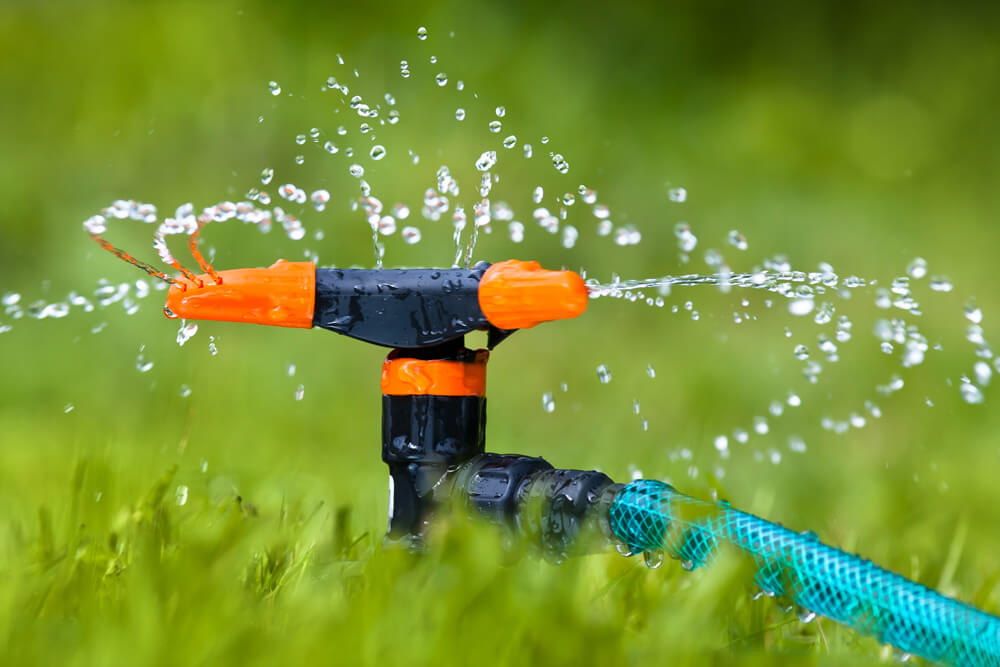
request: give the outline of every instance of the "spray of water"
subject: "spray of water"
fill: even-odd
[[[366,90],[360,72],[338,56],[334,74],[320,82],[315,126],[291,136],[298,154],[288,170],[265,164],[240,201],[224,200],[199,210],[186,202],[161,219],[155,205],[128,199],[117,200],[83,222],[84,230],[102,247],[145,271],[152,278],[119,283],[103,280],[87,295],[72,292],[63,299],[25,303],[21,293],[3,294],[0,334],[10,331],[19,319],[63,319],[73,310],[88,312],[119,308],[127,315],[135,314],[148,294],[196,276],[174,256],[170,241],[181,235],[195,264],[214,281],[218,274],[200,250],[203,229],[210,223],[243,223],[267,235],[278,224],[290,242],[322,241],[337,220],[336,234],[363,233],[371,236],[373,266],[385,265],[387,246],[395,237],[410,246],[430,237],[450,236],[454,250],[446,260],[454,266],[470,266],[483,237],[499,231],[517,245],[533,234],[571,249],[586,234],[624,247],[643,241],[638,224],[616,224],[617,215],[590,185],[553,186],[573,173],[568,151],[553,150],[548,136],[526,141],[512,110],[486,104],[432,54],[435,34],[422,26],[417,32],[418,56],[400,61],[400,80],[423,88],[422,104],[435,104],[432,97],[443,89],[461,96],[460,107],[447,106],[457,130],[481,123],[478,150],[447,164],[428,164],[407,144],[406,113],[392,90]],[[773,257],[748,271],[733,272],[725,255],[745,256],[751,242],[736,229],[722,239],[726,252],[709,247],[702,256],[707,271],[636,280],[587,281],[591,297],[639,303],[698,320],[703,316],[686,295],[707,289],[765,294],[764,306],[784,308],[790,321],[809,319],[822,329],[817,336],[788,342],[808,384],[822,383],[825,368],[838,362],[843,349],[861,339],[899,360],[901,371],[917,367],[937,348],[920,329],[921,300],[954,290],[949,279],[929,274],[927,262],[916,257],[904,273],[884,285],[855,275],[839,276],[828,264],[811,271],[795,270],[786,256]],[[975,352],[955,391],[969,404],[983,403],[994,372],[1000,368],[982,329],[983,311],[972,302],[965,307],[966,335]],[[729,432],[710,437],[705,447],[723,460],[753,437],[772,436],[774,422],[803,404],[801,393],[793,388],[763,401],[758,416]],[[847,415],[821,417],[821,429],[844,434],[882,416],[877,400],[903,389],[904,377],[896,372],[882,382]],[[104,239],[111,221],[133,221],[154,226],[153,247],[165,270],[132,257]],[[399,161],[426,173],[425,187],[388,205],[375,184],[380,165]],[[673,225],[680,265],[697,261],[700,241],[689,221]],[[340,171],[350,185],[334,188],[325,183],[297,183],[296,168],[321,160],[323,172]],[[865,293],[884,314],[870,328],[857,326],[849,303],[852,293]],[[807,441],[792,433],[782,449],[769,445],[753,452],[758,461],[780,463],[784,453],[806,452]],[[548,174],[526,192],[509,191],[504,184],[503,173],[539,168]],[[294,94],[273,80],[262,86],[262,97],[282,104]],[[690,196],[685,186],[667,183],[666,198],[680,212]],[[737,325],[757,320],[745,297],[731,316]],[[198,324],[181,322],[175,341],[183,346],[199,332]],[[630,405],[643,431],[649,427],[637,398]],[[542,410],[556,411],[555,390],[542,395]],[[670,453],[673,460],[691,461],[692,451],[684,446]],[[604,363],[597,368],[598,382],[611,382],[611,371]],[[140,354],[135,367],[146,373],[154,366]],[[303,247],[304,258],[320,263],[319,252]],[[91,327],[95,335],[106,329],[109,317]],[[305,400],[303,385],[293,391],[294,400]],[[214,337],[208,344],[213,357],[219,350]],[[656,378],[651,364],[646,375]]]

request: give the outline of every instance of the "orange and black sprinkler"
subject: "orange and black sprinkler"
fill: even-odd
[[[545,271],[535,262],[506,261],[469,268],[382,270],[316,268],[311,262],[278,262],[268,268],[214,271],[197,251],[197,231],[208,220],[189,218],[189,246],[205,274],[196,275],[180,266],[161,243],[161,258],[182,274],[171,278],[104,241],[105,218],[97,215],[83,225],[96,241],[119,257],[170,283],[165,312],[175,317],[255,323],[298,328],[321,327],[370,343],[393,348],[382,367],[382,456],[390,472],[389,538],[420,548],[434,516],[448,500],[462,502],[497,523],[514,529],[555,560],[590,548],[589,534],[617,543],[624,554],[642,553],[649,565],[657,566],[665,553],[692,569],[708,564],[723,547],[733,549],[753,561],[755,586],[797,608],[804,619],[820,614],[902,650],[934,661],[964,665],[1000,665],[1000,619],[819,541],[813,533],[796,532],[733,508],[727,501],[707,502],[686,496],[657,480],[637,480],[622,486],[598,471],[558,470],[541,458],[485,453],[486,365],[490,350],[514,332],[543,322],[576,317],[587,309],[588,291],[579,275],[569,271]],[[468,350],[463,336],[478,329],[488,331],[488,350]]]
[[[393,348],[382,365],[382,457],[390,472],[389,537],[420,545],[434,511],[458,487],[464,489],[471,504],[502,523],[514,520],[528,496],[548,502],[540,536],[546,552],[558,556],[570,547],[591,507],[613,483],[606,475],[592,471],[557,470],[540,458],[485,453],[487,350],[469,350],[464,345],[464,335],[477,330],[487,330],[490,350],[512,333],[544,322],[576,317],[585,311],[589,295],[581,277],[570,271],[546,271],[537,263],[512,260],[490,265],[484,262],[467,269],[320,269],[310,262],[278,262],[268,268],[232,270],[181,279],[169,288],[167,310],[186,319],[243,322],[301,328],[321,327],[370,343]]]

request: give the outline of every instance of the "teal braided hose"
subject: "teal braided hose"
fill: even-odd
[[[789,600],[801,608],[831,619],[907,652],[933,661],[964,666],[1000,665],[1000,619],[883,569],[866,560],[820,543],[813,533],[798,533],[735,509],[724,502],[711,503],[684,496],[665,483],[638,479],[619,490],[609,511],[612,533],[634,553],[660,549],[693,569],[708,562],[722,545],[731,545],[752,558],[757,570],[754,581],[764,592]]]

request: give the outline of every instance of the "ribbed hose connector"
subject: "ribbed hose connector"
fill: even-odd
[[[712,503],[684,496],[665,483],[640,479],[621,488],[610,508],[610,524],[613,534],[634,553],[658,549],[683,562],[688,570],[706,564],[721,547],[729,544],[752,559],[756,568],[755,582],[765,593],[781,597],[804,609],[831,619],[898,649],[936,662],[967,666],[1000,665],[1000,619],[883,569],[869,561],[821,543],[813,533],[797,533],[744,512],[733,509],[725,502]]]

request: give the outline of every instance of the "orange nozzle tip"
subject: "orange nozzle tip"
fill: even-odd
[[[168,290],[166,309],[172,316],[190,319],[253,323],[287,327],[308,328],[312,326],[315,303],[315,265],[311,262],[290,262],[279,260],[268,268],[236,269],[217,272],[222,281],[218,284],[208,275],[197,276],[197,283],[182,279]]]
[[[485,272],[480,282],[478,293],[480,307],[489,322],[495,327],[506,330],[532,327],[543,322],[577,317],[585,311],[588,301],[588,292],[582,278],[572,271],[551,271],[543,269],[538,262],[509,260],[494,264]]]

